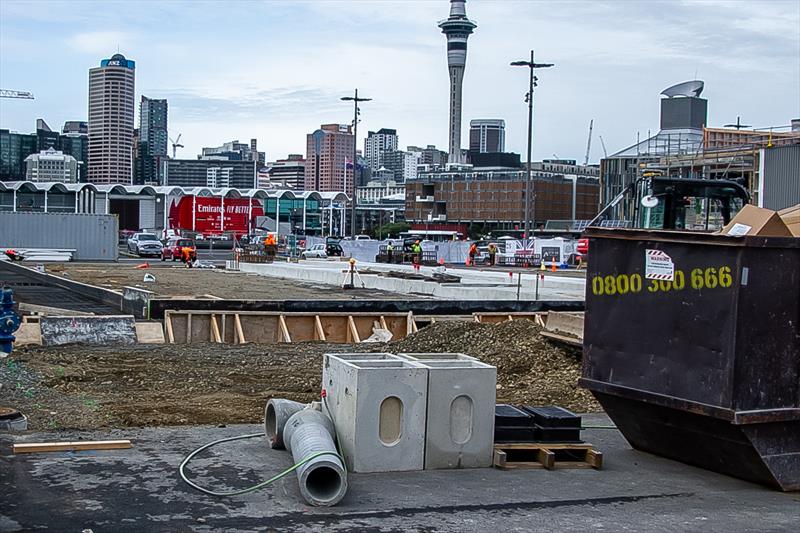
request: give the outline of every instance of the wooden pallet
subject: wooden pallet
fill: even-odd
[[[584,468],[602,469],[602,453],[594,449],[593,445],[585,443],[503,443],[495,444],[493,466],[500,469],[518,469],[541,468],[547,469]]]

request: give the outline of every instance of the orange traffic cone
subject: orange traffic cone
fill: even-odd
[[[149,267],[149,263],[147,262],[144,263],[139,265],[134,268],[138,269],[148,269]]]
[[[552,272],[556,272],[557,271],[557,267],[555,263],[554,262],[551,266],[551,270]]]

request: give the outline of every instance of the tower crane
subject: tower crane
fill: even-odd
[[[602,136],[600,134],[599,138],[603,149],[605,159],[606,158],[608,158],[608,156],[605,144],[604,143]]]
[[[0,98],[7,98],[26,99],[33,100],[34,98],[33,94],[27,91],[20,91],[4,89],[0,89]]]
[[[592,138],[593,120],[592,118],[590,121],[588,139],[587,143],[587,147],[584,162],[584,166],[587,166],[589,161],[591,145]]]
[[[177,148],[181,148],[185,147],[179,142],[181,138],[182,134],[179,133],[176,139],[172,139],[170,136],[170,140],[172,144],[173,158],[174,159],[176,159],[176,152]]]

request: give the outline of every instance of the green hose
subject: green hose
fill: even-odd
[[[220,439],[204,445],[190,453],[182,462],[179,467],[179,473],[182,479],[191,487],[199,491],[212,496],[225,497],[245,494],[259,490],[269,485],[291,473],[304,464],[319,456],[328,455],[332,455],[337,457],[344,463],[343,459],[338,453],[331,451],[324,451],[312,454],[280,473],[268,479],[253,486],[238,490],[229,492],[216,492],[200,486],[188,479],[184,470],[190,461],[198,454],[211,447],[221,443],[258,437],[264,437],[264,433],[255,433]]]

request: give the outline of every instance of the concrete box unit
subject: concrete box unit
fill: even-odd
[[[340,446],[349,470],[353,472],[379,472],[421,470],[424,465],[428,370],[415,362],[402,360],[389,354],[325,354],[323,364],[323,388],[326,392],[324,410],[334,421]]]
[[[402,359],[416,361],[478,361],[478,359],[474,357],[461,353],[421,353],[398,353],[397,356]]]
[[[428,369],[428,396],[425,455],[425,469],[491,467],[494,445],[494,416],[496,396],[496,368],[473,359],[463,359],[441,360],[430,359],[416,361]]]

